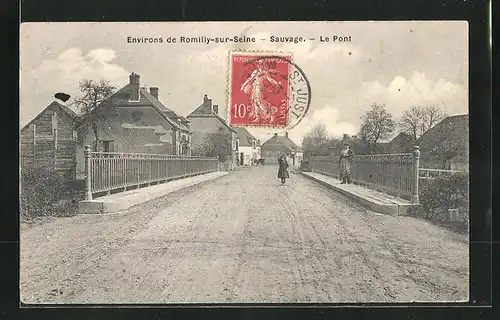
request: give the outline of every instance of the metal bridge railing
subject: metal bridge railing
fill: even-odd
[[[352,181],[357,184],[364,185],[370,188],[410,200],[413,203],[418,203],[419,160],[420,154],[419,147],[415,146],[413,153],[395,154],[355,155],[351,163]],[[331,156],[313,156],[311,159],[311,171],[339,178],[340,173],[339,158]]]
[[[179,179],[201,174],[217,171],[219,170],[219,161],[215,158],[172,155],[129,153],[99,152],[92,152],[88,144],[85,148],[85,199],[90,201],[95,193],[107,192],[109,194],[111,191],[121,189],[126,190],[132,187],[139,187],[140,185],[163,182],[175,179]]]

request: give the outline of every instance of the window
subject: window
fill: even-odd
[[[253,140],[252,143],[253,150],[254,149],[256,148],[256,140]]]
[[[78,137],[78,135],[77,130],[72,130],[72,139],[73,141],[77,141]]]
[[[114,145],[113,141],[101,141],[102,145],[102,148],[103,152],[114,152]]]

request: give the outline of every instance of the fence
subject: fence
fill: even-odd
[[[90,150],[90,146],[85,146],[85,178],[86,182],[85,191],[85,200],[92,200],[93,194],[105,192],[109,194],[111,191],[121,189],[126,190],[128,188],[164,182],[171,180],[185,178],[191,176],[217,171],[219,170],[218,161],[216,158],[182,156],[172,155],[148,154],[101,152],[94,152]]]
[[[458,173],[465,173],[465,171],[457,170],[447,170],[437,169],[419,168],[419,175],[420,179],[432,179],[437,178],[443,176],[449,176]]]
[[[413,203],[418,203],[419,158],[420,154],[419,148],[415,147],[413,153],[394,154],[358,155],[354,156],[351,162],[352,180],[355,184],[365,185],[370,188],[410,200]],[[340,172],[339,158],[330,156],[313,156],[311,159],[311,171],[339,178]]]

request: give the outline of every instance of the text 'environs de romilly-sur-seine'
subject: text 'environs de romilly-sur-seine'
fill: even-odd
[[[273,36],[259,38],[246,36],[221,37],[203,36],[194,36],[190,37],[184,36],[175,37],[171,36],[166,37],[158,36],[149,37],[145,36],[127,36],[126,42],[132,44],[164,44],[162,43],[171,44],[192,44],[231,43],[255,43],[259,42],[282,43],[292,43],[296,44],[310,41],[330,43],[336,43],[351,42],[352,40],[351,35],[323,35],[315,37],[291,36],[277,36],[273,35]]]

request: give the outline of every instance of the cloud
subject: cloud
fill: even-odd
[[[113,62],[118,56],[114,50],[103,48],[94,49],[85,54],[78,48],[74,47],[62,52],[54,59],[44,61],[34,69],[30,71],[22,70],[21,77],[21,101],[22,109],[20,122],[23,125],[41,111],[53,99],[53,95],[57,92],[65,92],[73,96],[78,94],[78,83],[83,79],[97,80],[104,79],[109,80],[114,86],[121,87],[124,83],[124,79],[127,79],[129,72],[124,68]],[[30,92],[23,91],[24,88],[30,88]]]
[[[80,80],[85,79],[98,80],[102,78],[109,80],[113,83],[123,83],[123,79],[130,73],[122,67],[111,62],[117,57],[116,51],[110,49],[100,48],[89,51],[85,56],[79,48],[70,48],[59,55],[56,59],[44,61],[41,65],[32,71],[33,77],[45,80],[50,79],[61,86],[69,88],[69,86],[76,88]]]
[[[463,86],[441,78],[437,80],[430,79],[423,73],[415,70],[409,79],[397,75],[389,84],[385,86],[378,82],[362,83],[361,87],[358,93],[358,107],[362,108],[363,105],[369,105],[374,102],[386,104],[387,109],[395,118],[399,117],[404,110],[414,105],[424,107],[430,105],[436,105],[441,107],[449,114],[462,114],[468,112],[467,101],[467,91]]]

